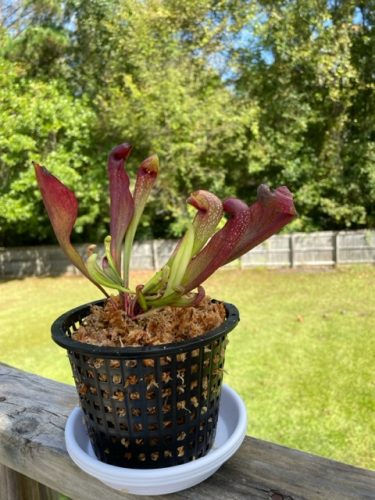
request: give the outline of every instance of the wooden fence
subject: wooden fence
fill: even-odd
[[[267,267],[326,266],[342,264],[367,263],[375,263],[375,230],[365,230],[361,231],[343,231],[337,232],[329,231],[309,233],[294,233],[286,235],[275,235],[230,265],[236,267],[256,267],[263,266]],[[27,276],[57,275],[67,273],[73,274],[79,272],[67,260],[58,246],[40,246],[38,247],[0,248],[0,279],[21,278]],[[131,263],[132,269],[159,269],[167,260],[176,243],[174,240],[152,240],[135,244]],[[86,246],[82,245],[77,248],[84,255]]]

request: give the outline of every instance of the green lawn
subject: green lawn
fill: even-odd
[[[375,266],[357,266],[336,269],[309,271],[269,270],[221,271],[208,281],[206,288],[210,296],[235,303],[241,312],[241,323],[231,334],[227,353],[225,381],[240,393],[247,405],[249,421],[248,433],[253,436],[368,468],[375,468],[375,383],[374,372],[375,348]],[[94,286],[80,278],[32,278],[1,283],[0,330],[1,361],[57,380],[73,383],[65,352],[51,342],[49,327],[55,317],[70,308],[99,297]]]

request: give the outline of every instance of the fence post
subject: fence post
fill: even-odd
[[[334,266],[337,266],[339,262],[339,233],[337,230],[334,234],[333,232],[333,258]]]
[[[293,268],[295,267],[295,245],[294,234],[292,233],[290,233],[289,238],[289,257],[290,267]]]
[[[152,253],[153,269],[158,271],[159,267],[158,250],[156,240],[154,239],[152,239]]]

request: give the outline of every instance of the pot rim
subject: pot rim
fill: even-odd
[[[189,340],[179,342],[155,345],[133,347],[129,346],[121,347],[101,346],[79,342],[66,335],[67,323],[70,325],[77,323],[89,314],[90,307],[94,305],[100,305],[104,303],[106,299],[101,299],[77,307],[68,311],[60,316],[52,323],[51,327],[52,339],[61,347],[73,352],[106,358],[134,359],[135,357],[143,359],[158,356],[163,356],[190,351],[210,343],[217,338],[230,332],[240,321],[238,308],[232,304],[220,301],[214,300],[214,302],[222,302],[226,310],[227,314],[226,320],[219,326],[201,335]]]

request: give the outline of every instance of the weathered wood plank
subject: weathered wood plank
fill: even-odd
[[[59,500],[63,497],[57,492],[22,474],[0,464],[0,500]]]
[[[67,417],[77,402],[74,388],[0,364],[0,463],[74,499],[81,500],[92,500],[92,498],[131,499],[138,498],[108,488],[76,467],[67,454],[64,442],[64,428]],[[307,499],[375,499],[375,472],[350,466],[248,437],[239,451],[210,479],[192,489],[159,498],[204,500],[209,499]]]

